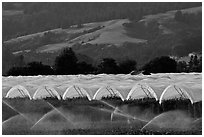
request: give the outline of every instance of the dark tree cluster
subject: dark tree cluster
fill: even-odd
[[[22,75],[66,75],[85,74],[97,74],[101,73],[112,74],[116,74],[120,73],[127,74],[136,69],[136,62],[132,60],[126,60],[119,63],[116,63],[115,59],[109,58],[104,58],[97,67],[95,67],[91,64],[87,64],[86,62],[78,62],[78,60],[74,51],[70,48],[65,48],[61,53],[60,55],[56,57],[55,61],[54,66],[53,68],[47,65],[44,65],[40,62],[33,62],[29,63],[26,65],[22,66],[22,65],[18,65],[13,67],[8,71],[7,75],[11,75],[15,76]],[[23,60],[23,59],[19,62],[22,64]]]
[[[55,68],[56,74],[64,75],[73,74],[97,74],[102,73],[111,74],[115,74],[122,73],[127,74],[136,69],[136,62],[132,60],[126,60],[118,64],[114,59],[110,58],[106,58],[102,59],[102,60],[97,67],[92,66],[91,64],[87,64],[86,62],[78,62],[78,60],[75,54],[71,48],[67,48],[62,51],[62,53],[56,58],[55,63]]]
[[[177,72],[179,73],[183,72],[187,72],[188,71],[187,64],[185,61],[178,61],[177,64]]]
[[[71,48],[65,48],[61,53],[60,55],[56,57],[55,62],[54,68],[55,70],[55,74],[59,75],[63,75],[80,74],[87,74],[94,73],[95,69],[91,64],[87,64],[86,62],[78,62],[78,60],[75,53],[74,52]]]
[[[132,60],[128,60],[130,59],[120,62],[121,63],[116,63],[116,61],[114,59],[110,58],[104,58],[98,66],[97,73],[115,74],[127,74],[131,72],[132,71],[136,70],[136,65],[137,65],[136,61]]]
[[[61,75],[77,74],[77,62],[78,60],[75,54],[72,50],[71,48],[68,48],[64,49],[60,55],[56,57],[55,62],[55,66],[56,74]]]
[[[189,62],[182,61],[178,61],[177,64],[177,72],[187,72],[185,73],[194,72],[202,72],[202,57],[198,58],[198,56],[196,55],[191,55],[190,60]]]
[[[143,73],[143,74],[158,73],[174,73],[187,72],[185,73],[192,72],[202,72],[202,57],[198,58],[197,55],[193,55],[188,63],[187,63],[183,61],[178,61],[178,62],[174,59],[167,56],[158,57],[152,60],[146,64],[140,69],[137,69],[137,62],[133,60],[128,59],[120,62],[118,63],[112,58],[103,58],[99,64],[95,67],[91,64],[87,64],[86,62],[78,62],[78,60],[74,51],[70,48],[67,48],[63,49],[60,55],[56,57],[55,62],[53,67],[47,66],[49,65],[44,65],[40,62],[32,62],[25,65],[24,61],[22,56],[19,57],[20,59],[19,63],[22,65],[17,65],[13,67],[8,71],[7,75],[11,75],[15,76],[22,75],[65,75],[88,74],[99,74],[103,73],[108,74],[130,74],[133,70],[137,75],[142,69]]]
[[[20,75],[25,76],[32,75],[30,76],[37,75],[52,75],[54,73],[53,69],[49,66],[48,65],[44,65],[40,62],[30,62],[32,63],[28,63],[25,67],[12,67],[7,73],[7,75],[18,76]]]
[[[142,69],[146,72],[153,73],[175,73],[177,70],[177,62],[173,59],[167,56],[161,56],[163,57],[158,57],[152,60],[148,63],[145,65],[144,65]]]
[[[187,69],[188,67],[187,71],[190,72],[202,72],[202,57],[198,58],[197,55],[192,55],[188,64]]]
[[[164,56],[156,58],[152,60],[148,63],[142,67],[142,70],[144,70],[144,73],[179,73],[183,72],[187,73],[192,72],[202,72],[202,57],[198,58],[198,56],[196,55],[192,55],[189,62],[181,61],[177,61],[167,56]]]
[[[118,68],[118,67],[114,59],[110,58],[105,58],[105,60],[104,58],[98,66],[98,72],[100,73],[113,74],[117,74]]]

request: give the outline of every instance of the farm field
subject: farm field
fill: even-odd
[[[202,134],[202,102],[198,102],[192,105],[189,100],[170,100],[163,102],[161,107],[158,102],[153,99],[144,99],[128,101],[124,102],[117,98],[111,99],[106,98],[96,101],[89,101],[85,98],[60,101],[56,99],[33,100],[16,98],[17,99],[3,99],[3,121],[2,126],[3,130],[3,134]]]
[[[8,135],[202,135],[202,2],[102,2],[11,2],[2,2],[2,98],[2,135]]]
[[[79,75],[59,76],[3,77],[2,90],[3,88],[2,113],[2,134],[70,134],[74,135],[79,134],[98,134],[102,135],[107,134],[190,134],[202,134],[202,74],[198,73],[180,74],[167,74],[137,75],[108,75],[104,74],[96,75]]]

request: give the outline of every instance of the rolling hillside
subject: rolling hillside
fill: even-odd
[[[164,55],[179,56],[179,57],[186,56],[192,52],[201,52],[202,46],[202,7],[193,7],[195,8],[182,9],[181,12],[186,15],[188,15],[188,19],[183,21],[179,21],[175,19],[176,10],[150,15],[143,16],[142,20],[131,21],[128,19],[117,19],[100,22],[95,22],[78,25],[73,25],[66,29],[59,28],[57,29],[27,35],[8,40],[3,42],[4,48],[9,49],[13,54],[18,55],[23,54],[28,62],[33,60],[40,61],[46,64],[52,65],[54,58],[59,54],[60,50],[66,47],[72,47],[76,53],[87,56],[90,60],[94,59],[92,63],[97,63],[102,58],[107,57],[111,57],[119,61],[128,58],[136,60],[140,66],[155,57]],[[46,61],[50,57],[44,58],[45,54],[48,54],[53,57]]]

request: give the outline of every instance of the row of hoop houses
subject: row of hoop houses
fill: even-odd
[[[170,99],[179,97],[183,98],[188,99],[190,100],[192,104],[194,103],[202,100],[202,96],[201,91],[199,91],[201,98],[197,98],[193,96],[192,92],[188,90],[185,86],[173,84],[168,86],[160,93],[157,93],[159,92],[153,90],[148,84],[144,83],[137,83],[136,85],[131,88],[124,90],[126,89],[120,89],[116,87],[107,85],[105,86],[100,86],[94,90],[88,87],[84,87],[79,85],[72,85],[67,88],[63,93],[59,93],[54,87],[47,85],[49,86],[40,86],[34,93],[32,97],[28,90],[24,87],[20,85],[17,85],[11,88],[7,93],[5,97],[7,98],[26,97],[33,100],[46,98],[47,97],[55,97],[60,100],[62,99],[65,100],[68,98],[87,97],[89,101],[94,100],[99,100],[103,97],[111,96],[115,96],[120,97],[122,101],[126,100],[144,98],[154,98],[160,102],[158,103],[162,103],[162,101],[166,99]]]

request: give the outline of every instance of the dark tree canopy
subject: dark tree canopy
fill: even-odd
[[[40,62],[32,62],[28,63],[25,67],[12,67],[7,73],[7,75],[18,76],[20,75],[25,76],[41,75],[52,75],[54,74],[54,70],[49,66],[48,65],[44,65]]]
[[[56,74],[60,75],[64,75],[75,74],[77,73],[77,62],[78,60],[75,54],[71,48],[65,48],[61,53],[60,55],[56,57],[55,62],[55,66]]]
[[[95,70],[95,68],[90,64],[85,63],[87,62],[80,62],[76,64],[78,65],[77,66],[78,74],[90,74],[94,72]]]
[[[25,72],[27,71],[27,68],[22,67],[24,68],[20,67],[13,67],[9,69],[7,73],[8,76],[20,76],[21,75],[26,76]]]
[[[202,58],[201,56],[199,59],[197,55],[192,55],[189,62],[188,63],[188,67],[187,72],[202,72]]]
[[[138,71],[137,66],[137,62],[133,60],[128,59],[121,62],[117,64],[115,60],[111,58],[104,58],[101,62],[97,67],[98,68],[93,67],[92,64],[88,64],[85,62],[78,62],[78,60],[74,52],[71,48],[65,48],[57,58],[56,56],[54,69],[48,65],[44,65],[40,62],[31,62],[27,64],[23,61],[24,57],[20,56],[17,58],[19,61],[16,66],[11,67],[7,73],[7,75],[17,76],[22,75],[22,76],[43,75],[64,75],[87,74],[98,74],[102,73],[109,74],[127,74],[132,72],[133,70],[135,74],[137,74],[141,71],[144,75],[148,75],[151,73],[170,73],[191,72],[202,72],[202,57],[198,57],[197,55],[192,55],[189,62],[187,63],[183,61],[179,61],[177,62],[173,59],[167,56],[158,57],[152,60],[141,68],[139,72]]]
[[[187,72],[187,63],[184,61],[178,61],[177,64],[177,72],[179,73],[183,72]]]
[[[176,72],[177,68],[177,62],[173,59],[169,58],[171,57],[165,56],[161,56],[163,57],[159,57],[152,60],[143,67],[143,70],[151,73],[172,73]]]
[[[136,65],[137,65],[136,61],[132,60],[126,60],[120,63],[119,64],[119,73],[127,74],[133,71],[134,70],[136,70]]]
[[[28,71],[29,75],[52,75],[54,73],[53,69],[49,66],[48,65],[44,65],[40,62],[30,62],[32,63],[28,63]]]
[[[114,59],[110,58],[104,58],[100,64],[98,66],[98,73],[114,74],[117,74],[118,70],[118,67]]]

